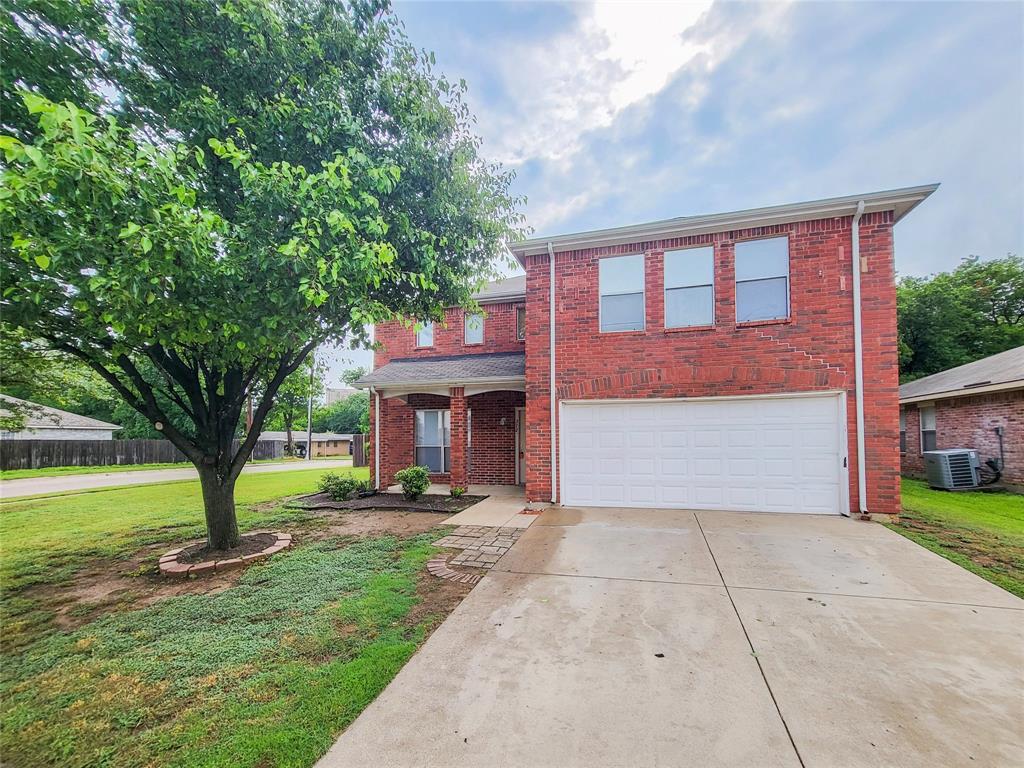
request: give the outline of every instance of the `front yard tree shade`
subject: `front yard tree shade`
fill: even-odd
[[[238,543],[233,487],[284,382],[320,343],[365,343],[367,325],[393,318],[442,320],[444,306],[465,305],[521,226],[520,201],[509,194],[510,174],[481,160],[461,86],[433,73],[433,56],[412,48],[386,3],[325,0],[130,0],[108,7],[109,23],[82,25],[74,14],[88,3],[56,3],[12,12],[18,22],[4,27],[5,37],[31,36],[31,44],[5,43],[12,56],[54,54],[57,66],[5,66],[4,103],[17,91],[26,111],[0,139],[4,155],[0,201],[4,322],[85,363],[186,455],[200,473],[210,547],[223,550]],[[89,110],[64,99],[77,89],[53,89],[54,70],[91,85]],[[254,425],[235,450],[231,444],[250,395],[254,398]],[[43,23],[29,16],[62,8]],[[83,55],[65,55],[70,40]],[[89,39],[89,30],[102,28],[104,38]]]

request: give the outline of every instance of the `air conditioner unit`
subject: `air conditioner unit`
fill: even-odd
[[[930,486],[934,488],[953,490],[973,488],[980,484],[980,463],[977,451],[968,449],[951,449],[943,450],[927,451],[923,453],[926,475]]]

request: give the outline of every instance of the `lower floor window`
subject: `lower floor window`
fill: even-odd
[[[925,406],[919,408],[921,442],[921,452],[936,450],[937,443],[936,438],[936,416],[934,406]]]
[[[415,415],[415,464],[426,467],[433,473],[450,472],[450,410],[416,410]]]

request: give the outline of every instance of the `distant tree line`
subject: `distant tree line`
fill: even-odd
[[[954,270],[925,277],[904,277],[898,283],[898,325],[901,381],[905,382],[977,360],[1024,344],[1024,259],[1010,253],[1005,258],[983,261],[975,256],[967,257]]]

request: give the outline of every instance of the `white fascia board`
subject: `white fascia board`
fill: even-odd
[[[939,185],[932,184],[888,191],[716,214],[683,217],[635,225],[525,240],[511,246],[511,250],[521,263],[527,256],[546,254],[549,242],[558,252],[573,250],[646,242],[739,229],[848,216],[855,214],[859,200],[865,203],[865,213],[894,210],[897,222],[935,191]]]

